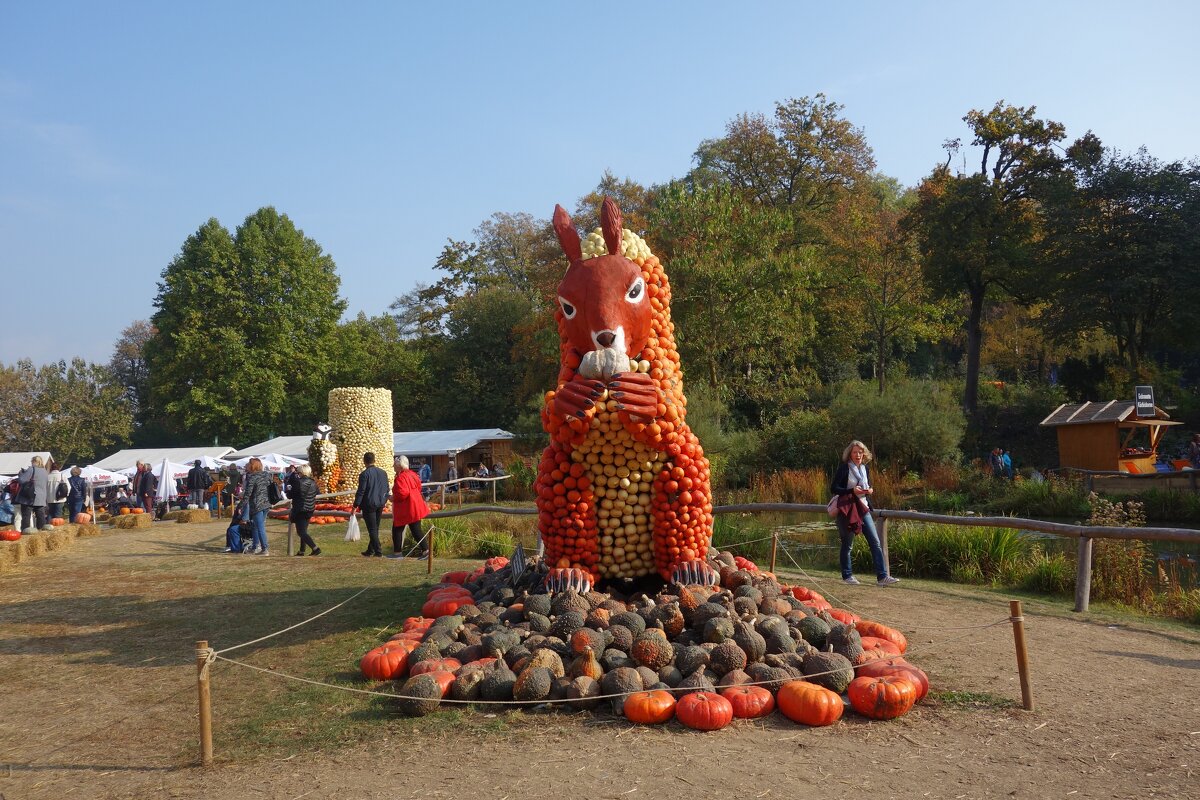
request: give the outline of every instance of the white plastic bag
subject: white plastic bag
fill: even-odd
[[[352,513],[349,518],[346,532],[344,540],[348,542],[356,542],[360,540],[360,532],[358,520],[356,513]]]

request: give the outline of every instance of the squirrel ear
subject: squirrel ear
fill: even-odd
[[[601,216],[601,225],[604,238],[609,254],[614,255],[620,255],[621,249],[623,218],[621,213],[615,202],[607,196],[602,203]]]
[[[561,205],[556,205],[552,220],[552,225],[562,248],[569,261],[575,263],[582,260],[582,252],[580,238],[569,215]]]

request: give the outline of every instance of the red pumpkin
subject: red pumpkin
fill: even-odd
[[[422,614],[428,616],[437,617],[454,614],[461,607],[473,604],[473,600],[469,597],[465,598],[437,598],[429,600],[422,606]]]
[[[708,731],[721,729],[729,724],[733,717],[733,706],[729,700],[713,692],[701,691],[688,694],[678,700],[675,709],[676,718],[687,727],[697,730]]]
[[[844,704],[840,696],[831,690],[807,681],[796,680],[785,683],[780,689],[777,696],[777,703],[780,711],[791,720],[803,724],[813,726],[824,726],[832,724],[841,718],[844,708]]]
[[[892,658],[873,661],[856,667],[856,676],[863,677],[897,676],[906,678],[913,683],[916,693],[915,702],[920,702],[928,693],[930,686],[928,676],[920,669],[902,658]]]
[[[21,533],[15,529],[11,529],[0,532],[0,540],[9,541],[19,541],[21,537]]]
[[[858,622],[861,618],[857,615],[845,609],[831,608],[828,612],[830,616],[842,623],[848,625]]]
[[[889,656],[893,656],[897,657],[901,656],[900,647],[894,642],[890,640],[871,635],[862,635],[861,640],[864,651],[877,650]]]
[[[427,659],[419,662],[412,666],[410,670],[410,677],[430,672],[443,671],[447,671],[451,673],[461,668],[462,664],[457,659],[451,658],[443,658],[439,659]]]
[[[750,685],[746,686],[734,686],[725,688],[720,691],[721,696],[730,701],[735,718],[748,719],[759,718],[769,714],[775,709],[775,700],[770,691],[761,686]]]
[[[915,702],[917,691],[914,685],[908,678],[892,675],[886,675],[877,677],[859,677],[852,680],[846,691],[854,710],[872,719],[883,720],[893,719],[908,713]]]
[[[392,680],[402,677],[407,667],[409,650],[401,646],[386,644],[370,651],[364,655],[360,661],[360,669],[366,678],[377,681]]]
[[[641,724],[659,724],[669,721],[675,714],[676,701],[671,693],[663,690],[653,690],[633,693],[626,698],[623,707],[624,716],[629,720]]]
[[[812,601],[825,602],[825,598],[819,593],[807,587],[800,586],[796,586],[788,588],[788,590],[794,598],[803,601],[810,600]]]
[[[871,636],[892,641],[899,649],[901,654],[907,649],[906,637],[899,631],[881,623],[867,620],[861,620],[856,623],[856,628],[861,636]]]
[[[419,628],[426,631],[432,625],[435,620],[422,617],[410,617],[405,619],[402,628],[405,632]]]
[[[442,575],[440,582],[444,583],[448,583],[461,585],[466,581],[470,574],[468,571],[455,571],[451,572],[447,572]]]
[[[455,679],[455,673],[445,670],[436,670],[430,673],[438,683],[441,689],[441,697],[446,697]]]

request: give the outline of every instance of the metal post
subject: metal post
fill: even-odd
[[[213,761],[213,751],[211,717],[211,702],[208,658],[210,651],[207,640],[196,641],[195,649],[197,677],[200,735],[201,765],[205,767],[211,766]]]
[[[1022,608],[1021,601],[1013,599],[1010,603],[1010,617],[1013,627],[1015,647],[1022,695],[1022,705],[1025,710],[1034,711],[1034,705],[1028,667],[1028,657],[1024,633]]]
[[[426,534],[427,568],[427,574],[432,574],[433,570],[433,538],[434,528],[432,525]]]
[[[491,484],[493,499],[493,505],[497,505],[497,487],[498,479],[490,479]]]
[[[1090,586],[1092,566],[1092,553],[1093,545],[1092,538],[1085,536],[1080,536],[1078,545],[1076,582],[1075,591],[1075,605],[1074,610],[1079,613],[1088,611],[1090,600]]]
[[[776,568],[776,556],[778,544],[778,533],[773,531],[772,536],[771,548],[770,565],[770,572],[773,574]]]

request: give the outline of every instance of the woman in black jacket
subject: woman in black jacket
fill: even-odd
[[[311,468],[307,465],[301,465],[289,477],[287,489],[291,504],[290,520],[294,525],[300,540],[300,546],[295,555],[304,556],[306,546],[311,550],[311,555],[318,555],[322,552],[308,532],[308,527],[315,510],[317,491],[317,484],[311,477]]]
[[[876,571],[878,586],[887,586],[900,582],[897,578],[889,575],[885,564],[878,534],[871,515],[869,498],[874,492],[870,485],[867,463],[872,459],[871,451],[860,441],[854,440],[843,451],[841,464],[835,474],[831,486],[831,493],[838,496],[836,523],[840,537],[840,548],[839,559],[843,583],[850,585],[861,584],[852,574],[851,555],[854,534],[861,532],[868,543]]]
[[[271,505],[269,497],[269,489],[272,481],[270,475],[264,471],[260,460],[256,457],[249,460],[242,501],[244,505],[246,518],[251,523],[253,532],[253,548],[249,552],[253,554],[269,555],[265,526],[266,514]]]

